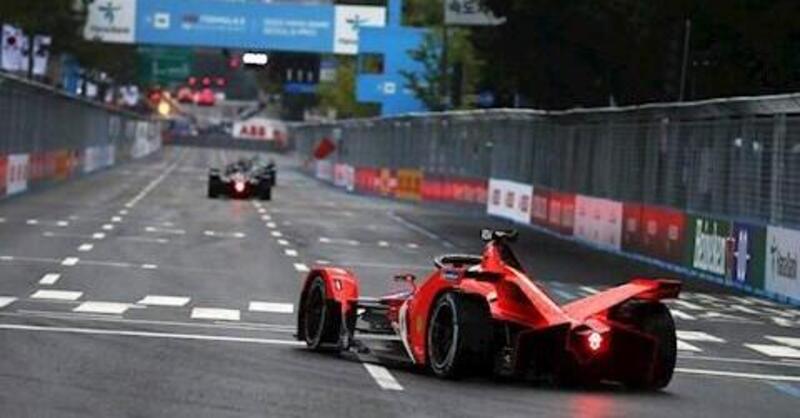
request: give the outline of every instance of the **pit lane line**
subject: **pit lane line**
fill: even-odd
[[[125,208],[129,209],[134,207],[145,197],[171,174],[178,166],[182,162],[183,158],[181,158],[175,162],[171,165],[167,167],[164,172],[155,179],[148,184],[135,196],[131,200],[124,204]]]

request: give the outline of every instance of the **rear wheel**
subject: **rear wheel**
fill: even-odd
[[[209,178],[208,183],[208,188],[207,192],[208,198],[217,198],[218,196],[218,187],[216,179],[212,178]]]
[[[318,351],[324,350],[330,348],[329,344],[335,344],[338,342],[341,323],[339,319],[340,314],[336,309],[336,304],[327,299],[325,282],[322,277],[315,277],[310,285],[302,307],[304,316],[303,321],[305,340],[306,344],[310,349]]]
[[[263,200],[267,201],[271,200],[271,187],[263,187],[261,192],[260,195],[261,200]]]
[[[623,383],[630,388],[642,390],[657,390],[666,387],[671,380],[675,368],[677,352],[677,341],[674,322],[669,310],[663,303],[656,303],[632,302],[623,307],[628,322],[642,332],[654,338],[656,340],[654,362],[648,370],[629,376]]]
[[[471,374],[483,373],[491,369],[492,363],[492,323],[486,303],[476,298],[454,293],[446,293],[439,298],[434,305],[430,316],[427,335],[427,352],[430,369],[438,376],[445,378],[456,378]]]

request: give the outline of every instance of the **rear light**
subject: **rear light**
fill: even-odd
[[[603,338],[601,334],[595,331],[591,331],[586,338],[586,342],[590,350],[595,352],[601,350],[603,342]]]
[[[234,188],[237,193],[241,193],[244,192],[245,188],[245,184],[244,182],[240,182],[236,181],[234,185]]]

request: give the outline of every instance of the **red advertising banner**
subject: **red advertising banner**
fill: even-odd
[[[6,192],[6,186],[7,180],[6,182],[7,166],[7,157],[3,155],[0,155],[0,197],[5,196]]]
[[[426,174],[423,179],[421,190],[423,200],[432,201],[463,203],[468,203],[485,205],[487,201],[488,188],[488,184],[487,180],[456,178],[432,177]]]
[[[622,241],[624,250],[650,256],[665,261],[676,263],[682,263],[684,258],[686,234],[686,217],[684,213],[678,210],[632,203],[624,203],[623,210],[623,234]]]
[[[54,174],[55,179],[60,180],[64,180],[70,177],[72,173],[74,164],[73,157],[72,153],[68,150],[56,151],[53,156],[54,160]]]
[[[421,198],[421,190],[423,175],[422,170],[412,169],[401,169],[397,171],[397,187],[395,191],[395,196],[400,199],[419,201]]]
[[[372,194],[377,192],[378,188],[377,187],[380,170],[366,167],[358,167],[355,171],[355,182],[356,190],[359,192]]]
[[[531,219],[532,223],[542,226],[565,235],[573,235],[575,219],[575,195],[570,193],[566,193],[553,190],[542,187],[535,186],[531,214]]]

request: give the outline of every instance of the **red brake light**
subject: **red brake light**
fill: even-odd
[[[245,186],[244,182],[235,182],[234,186],[235,190],[237,193],[241,193],[245,190]]]
[[[586,339],[586,342],[590,350],[595,352],[601,349],[603,344],[603,337],[599,332],[594,331],[589,333]]]

